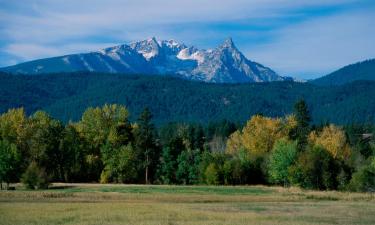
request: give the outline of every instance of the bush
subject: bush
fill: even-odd
[[[214,163],[210,163],[206,169],[205,173],[206,183],[210,185],[218,185],[219,183],[219,176],[218,171]]]
[[[48,188],[49,183],[47,174],[46,174],[44,169],[38,167],[37,163],[36,162],[32,162],[28,167],[24,174],[22,176],[21,181],[27,188],[32,189],[43,189]]]
[[[348,187],[349,190],[356,191],[363,191],[363,192],[367,191],[371,192],[375,192],[375,157],[374,157],[369,160],[370,162],[369,164],[362,167],[356,172],[353,175]]]

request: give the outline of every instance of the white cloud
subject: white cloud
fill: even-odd
[[[286,0],[243,0],[229,1],[207,0],[188,0],[184,1],[168,0],[127,0],[123,1],[115,0],[102,1],[98,0],[84,0],[80,1],[72,0],[33,0],[30,9],[24,9],[31,2],[27,0],[12,1],[10,11],[0,10],[0,22],[5,25],[4,34],[13,42],[26,42],[51,43],[70,38],[81,38],[90,35],[100,34],[100,32],[113,32],[119,34],[118,37],[126,39],[130,32],[140,32],[144,27],[157,26],[162,29],[162,25],[197,22],[227,21],[241,19],[281,17],[288,10],[304,7],[327,5],[348,2],[353,2],[349,0],[319,0],[315,1],[305,0],[296,1]]]
[[[189,44],[200,45],[204,42],[214,46],[214,42],[220,37],[229,35],[213,29],[186,28],[185,24],[200,23],[208,24],[240,20],[251,20],[256,19],[264,21],[277,18],[282,18],[306,8],[351,4],[362,1],[354,0],[247,0],[221,1],[217,0],[186,0],[182,1],[172,0],[79,0],[22,0],[14,1],[0,0],[0,46],[4,46],[0,51],[15,57],[6,61],[22,61],[65,54],[90,51],[120,43],[142,39],[152,36],[156,36],[160,38],[173,38]],[[374,39],[373,32],[362,36],[364,30],[373,25],[374,17],[369,12],[364,16],[359,13],[347,16],[343,15],[327,18],[320,18],[295,25],[287,26],[279,30],[268,31],[275,39],[267,45],[256,46],[252,43],[241,42],[240,50],[247,49],[248,57],[269,66],[279,72],[297,76],[302,72],[309,73],[322,73],[348,63],[368,57],[374,51],[372,43]],[[254,34],[250,29],[235,33],[243,39]]]
[[[277,39],[271,43],[254,47],[247,50],[247,55],[267,65],[284,74],[307,78],[317,77],[326,74],[343,66],[370,58],[375,58],[375,14],[371,11],[362,11],[349,14],[342,14],[324,18],[317,19],[288,27],[278,31],[274,35]]]

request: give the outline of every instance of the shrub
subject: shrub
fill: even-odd
[[[32,162],[28,167],[24,174],[22,176],[21,181],[27,188],[32,189],[41,189],[48,188],[49,183],[47,174],[46,174],[44,169],[38,167],[37,163],[36,162]]]
[[[210,163],[212,164],[209,164],[205,171],[205,173],[206,183],[210,185],[218,185],[219,183],[219,176],[218,171],[214,163]]]
[[[356,191],[368,191],[375,192],[375,157],[374,157],[369,160],[370,162],[369,164],[362,167],[356,172],[353,175],[348,187],[349,190]]]

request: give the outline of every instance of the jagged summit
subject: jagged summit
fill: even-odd
[[[196,48],[193,46],[187,46],[172,39],[168,40],[157,40],[154,36],[144,40],[107,48],[94,52],[82,54],[76,54],[44,59],[31,61],[13,66],[3,68],[0,70],[15,73],[35,74],[57,72],[90,71],[116,73],[156,74],[177,76],[187,79],[209,82],[225,83],[256,82],[281,81],[287,79],[276,74],[273,70],[258,63],[248,60],[236,47],[231,37],[226,39],[223,43],[214,49],[205,50]]]
[[[227,37],[229,38],[226,38],[221,46],[223,48],[234,48],[234,49],[236,48],[233,41],[231,37]]]

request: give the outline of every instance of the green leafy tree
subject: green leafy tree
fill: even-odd
[[[59,147],[63,132],[64,128],[62,124],[58,121],[53,119],[46,113],[42,111],[38,111],[30,117],[29,128],[32,132],[29,141],[30,161],[33,161],[37,163],[39,167],[44,168],[46,173],[53,178],[56,178],[56,180],[63,181],[64,179],[63,169],[64,165],[63,158],[63,153]]]
[[[60,142],[59,147],[60,156],[59,158],[60,162],[59,164],[60,174],[62,174],[64,182],[69,182],[86,181],[85,172],[86,174],[85,161],[85,154],[84,149],[85,145],[77,130],[72,124],[68,124],[64,129]]]
[[[270,156],[268,164],[268,172],[270,180],[273,183],[287,185],[288,183],[288,169],[295,161],[297,157],[297,143],[289,141],[285,139],[279,139],[275,144]]]
[[[101,147],[106,144],[108,140],[117,145],[121,145],[125,137],[120,137],[125,134],[120,130],[125,126],[127,130],[128,122],[128,118],[129,114],[127,109],[123,106],[117,105],[107,105],[107,104],[102,107],[89,108],[85,111],[80,122],[76,126],[78,131],[85,141],[86,145],[85,155],[85,162],[87,170],[87,175],[89,180],[93,180],[95,181],[99,179],[103,168],[103,163],[101,159]],[[115,133],[122,133],[118,135]]]
[[[30,138],[33,132],[29,125],[31,121],[27,117],[24,108],[19,108],[17,109],[11,109],[6,112],[0,116],[0,139],[6,140],[10,143],[15,144],[20,154],[22,159],[20,169],[22,171],[26,169],[30,162],[29,157],[30,159],[30,153],[29,146]]]
[[[101,175],[101,183],[115,182],[118,183],[126,183],[135,182],[137,174],[136,165],[136,157],[135,152],[133,148],[130,144],[118,147],[114,147],[108,143],[102,147],[102,154],[103,158],[104,168]]]
[[[7,183],[7,188],[9,185],[9,183],[13,182],[17,182],[18,178],[19,178],[20,166],[20,155],[17,149],[16,145],[10,143],[6,140],[0,140],[0,185],[2,190],[2,184],[3,182]]]
[[[331,154],[326,151],[326,150],[319,146],[315,146],[301,153],[296,163],[289,168],[289,179],[291,183],[305,188],[324,190],[329,190],[336,189],[338,185],[337,179],[340,169],[337,163],[333,158]]]

